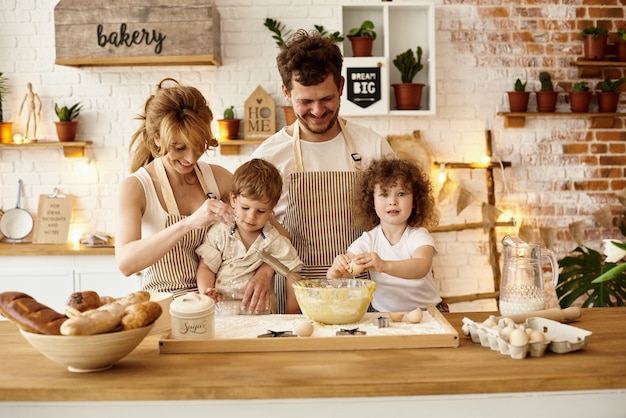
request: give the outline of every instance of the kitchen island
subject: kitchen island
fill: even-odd
[[[501,416],[504,409],[507,417],[524,416],[626,416],[626,308],[583,309],[583,317],[572,325],[591,331],[587,346],[583,350],[565,354],[547,353],[544,357],[515,360],[473,342],[461,332],[463,316],[478,321],[488,318],[489,312],[449,313],[444,316],[460,334],[459,348],[434,348],[252,353],[158,354],[159,335],[149,336],[128,356],[107,371],[99,373],[76,374],[49,360],[34,349],[21,337],[14,323],[0,322],[0,351],[3,357],[0,372],[0,411],[2,416],[36,416],[68,416],[68,411],[81,415],[88,411],[90,417],[108,416],[119,411],[131,410],[135,413],[150,413],[152,417],[179,415],[178,411],[186,411],[184,416],[205,416],[209,413],[227,413],[229,417],[250,416],[303,416],[316,411],[315,415],[340,416],[415,416],[423,407],[434,416],[477,416]]]

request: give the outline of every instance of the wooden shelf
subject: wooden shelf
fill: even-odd
[[[602,69],[605,67],[626,67],[626,62],[607,60],[586,60],[582,58],[578,58],[572,65],[578,66],[578,76],[581,78],[597,78],[601,76]]]
[[[249,145],[258,145],[262,143],[265,139],[233,139],[231,140],[219,140],[219,147],[221,155],[235,155],[239,154],[240,146]]]
[[[444,164],[446,168],[455,169],[483,169],[492,168],[511,167],[511,162],[505,161],[494,161],[496,162],[482,163],[478,163],[474,162],[470,163],[448,162],[434,162],[433,165],[439,168]]]
[[[72,142],[47,141],[41,140],[39,141],[20,143],[0,143],[0,150],[4,148],[29,148],[62,147],[65,157],[72,158],[85,157],[85,148],[89,147],[92,143],[91,141],[70,141]]]
[[[589,112],[585,113],[575,112],[498,112],[497,115],[505,117],[505,127],[510,128],[521,128],[525,126],[525,121],[527,117],[554,117],[577,118],[588,117],[592,119],[592,128],[599,129],[604,129],[613,128],[615,117],[626,117],[626,113],[609,113]]]

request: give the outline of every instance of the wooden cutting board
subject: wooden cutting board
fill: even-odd
[[[366,313],[358,324],[328,325],[314,324],[315,331],[311,337],[295,337],[257,338],[258,335],[272,331],[291,331],[294,323],[305,320],[304,315],[274,315],[252,316],[244,315],[215,317],[215,335],[214,339],[194,340],[180,340],[172,339],[169,331],[159,339],[159,350],[160,354],[187,353],[254,352],[283,351],[354,350],[397,349],[433,347],[459,347],[459,337],[457,332],[433,305],[429,305],[421,324],[397,323],[389,322],[389,328],[377,328],[377,317],[389,315],[385,313]],[[356,327],[367,332],[367,335],[335,335],[335,330],[345,329],[351,330]]]

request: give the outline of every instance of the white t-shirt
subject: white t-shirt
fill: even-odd
[[[323,142],[312,142],[301,140],[301,146],[304,171],[309,172],[326,172],[353,171],[351,153],[342,133],[341,133],[333,139]],[[294,163],[294,140],[284,128],[267,139],[253,152],[250,158],[258,158],[263,159],[274,164],[283,176],[283,191],[280,199],[274,210],[274,214],[278,220],[282,222],[288,201],[289,179],[295,168]],[[354,123],[346,122],[345,126],[353,140],[356,151],[362,158],[361,164],[364,169],[371,160],[394,154],[392,148],[384,138],[370,129]]]
[[[369,270],[370,278],[377,283],[372,303],[373,308],[381,312],[407,312],[418,308],[425,308],[429,304],[436,305],[442,301],[433,277],[432,270],[425,276],[419,279],[404,279]],[[402,260],[411,258],[417,248],[428,245],[435,249],[435,256],[437,253],[433,238],[427,229],[407,227],[398,243],[392,246],[384,235],[381,226],[377,226],[371,230],[363,233],[361,237],[350,245],[348,252],[357,255],[368,252],[376,252],[382,260]]]

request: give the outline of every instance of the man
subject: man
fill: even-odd
[[[277,64],[283,82],[282,89],[285,98],[293,107],[297,120],[263,142],[250,157],[261,158],[273,163],[283,175],[283,192],[274,212],[277,218],[290,233],[292,242],[304,264],[301,275],[306,278],[324,278],[336,255],[344,253],[348,247],[363,231],[353,226],[350,211],[350,203],[360,171],[370,160],[393,154],[393,150],[384,138],[369,129],[339,118],[340,99],[345,81],[341,74],[343,59],[340,49],[333,41],[318,34],[300,30],[284,44],[277,58]],[[275,282],[280,311],[284,281],[280,279]]]

